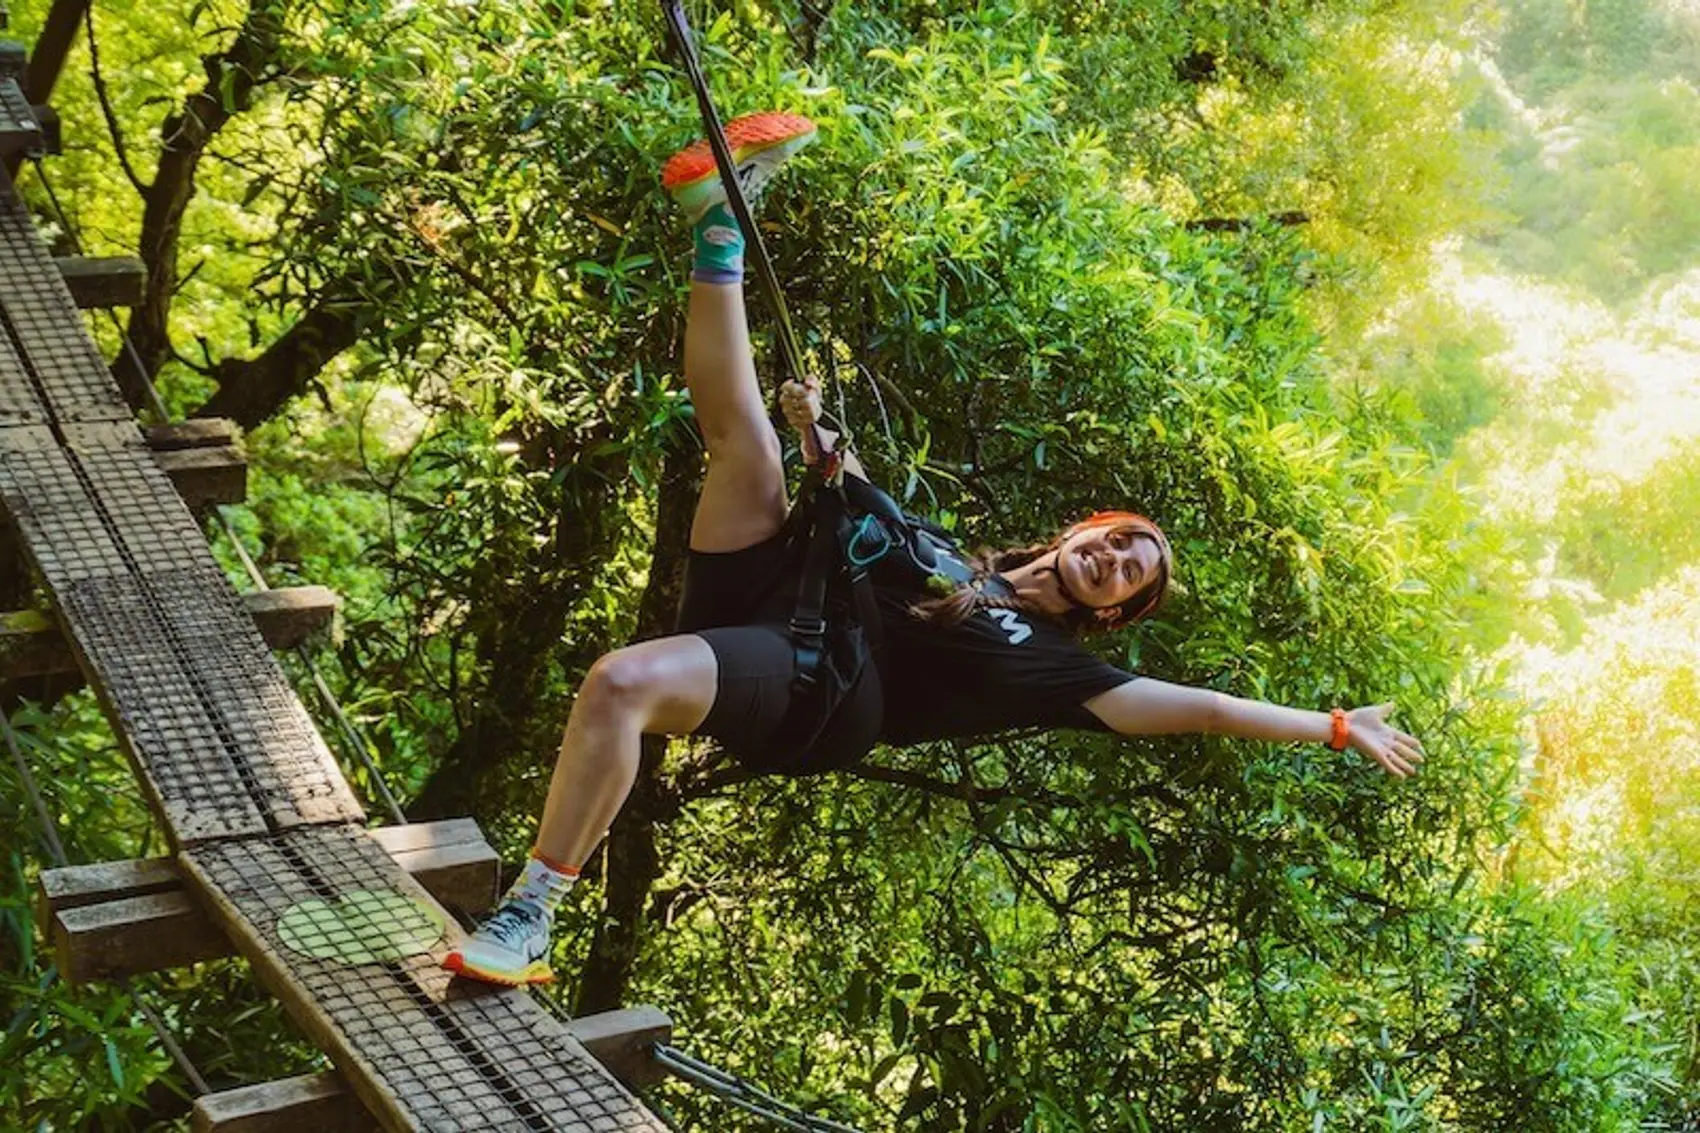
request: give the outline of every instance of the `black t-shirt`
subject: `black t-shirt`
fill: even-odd
[[[1134,675],[1107,663],[1087,652],[1058,621],[1015,610],[980,609],[956,627],[939,627],[920,621],[909,611],[913,602],[928,597],[924,590],[874,573],[882,621],[882,643],[875,655],[885,702],[881,741],[897,745],[932,739],[963,737],[1032,726],[1110,730],[1083,703],[1132,679]],[[986,586],[1012,593],[1001,576],[993,576]]]

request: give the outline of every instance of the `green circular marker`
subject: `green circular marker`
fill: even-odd
[[[443,936],[444,924],[439,912],[395,890],[356,890],[330,902],[315,898],[296,903],[278,919],[277,935],[288,948],[302,955],[349,964],[384,963],[427,951]]]

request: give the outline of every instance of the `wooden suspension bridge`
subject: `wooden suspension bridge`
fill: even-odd
[[[67,979],[111,979],[239,951],[338,1072],[201,1097],[192,1118],[197,1129],[561,1130],[582,1133],[665,1128],[629,1091],[660,1074],[648,1052],[670,1027],[652,1008],[563,1023],[522,992],[452,979],[438,964],[460,931],[445,904],[476,913],[495,897],[497,859],[471,820],[374,829],[270,648],[296,642],[331,613],[335,598],[317,587],[239,596],[214,560],[191,506],[241,498],[242,464],[232,430],[213,421],[141,430],[84,323],[78,307],[120,303],[139,289],[134,261],[54,261],[11,183],[20,158],[52,149],[57,122],[27,95],[23,51],[0,46],[0,495],[8,528],[0,556],[22,553],[50,610],[0,616],[0,680],[85,681],[95,692],[174,853],[168,858],[45,871],[38,916]]]

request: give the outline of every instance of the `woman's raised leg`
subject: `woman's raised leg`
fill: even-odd
[[[742,288],[744,238],[726,203],[726,193],[706,142],[699,142],[669,159],[661,179],[693,227],[694,253],[684,352],[684,372],[708,455],[708,467],[689,539],[693,551],[728,552],[748,548],[776,534],[784,523],[788,507],[778,438],[768,418],[751,351]],[[738,118],[724,128],[745,197],[753,201],[763,184],[794,154],[815,138],[815,124],[798,115],[773,112]]]
[[[769,420],[753,362],[741,284],[692,281],[684,346],[684,373],[707,452],[707,468],[690,535],[690,549],[705,552],[730,552],[753,546],[777,533],[786,519],[788,504],[779,440]]]

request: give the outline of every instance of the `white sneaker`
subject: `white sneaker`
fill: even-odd
[[[554,977],[547,961],[550,924],[542,909],[528,901],[507,900],[457,949],[444,956],[443,967],[452,972],[488,982],[510,986],[551,982]]]

